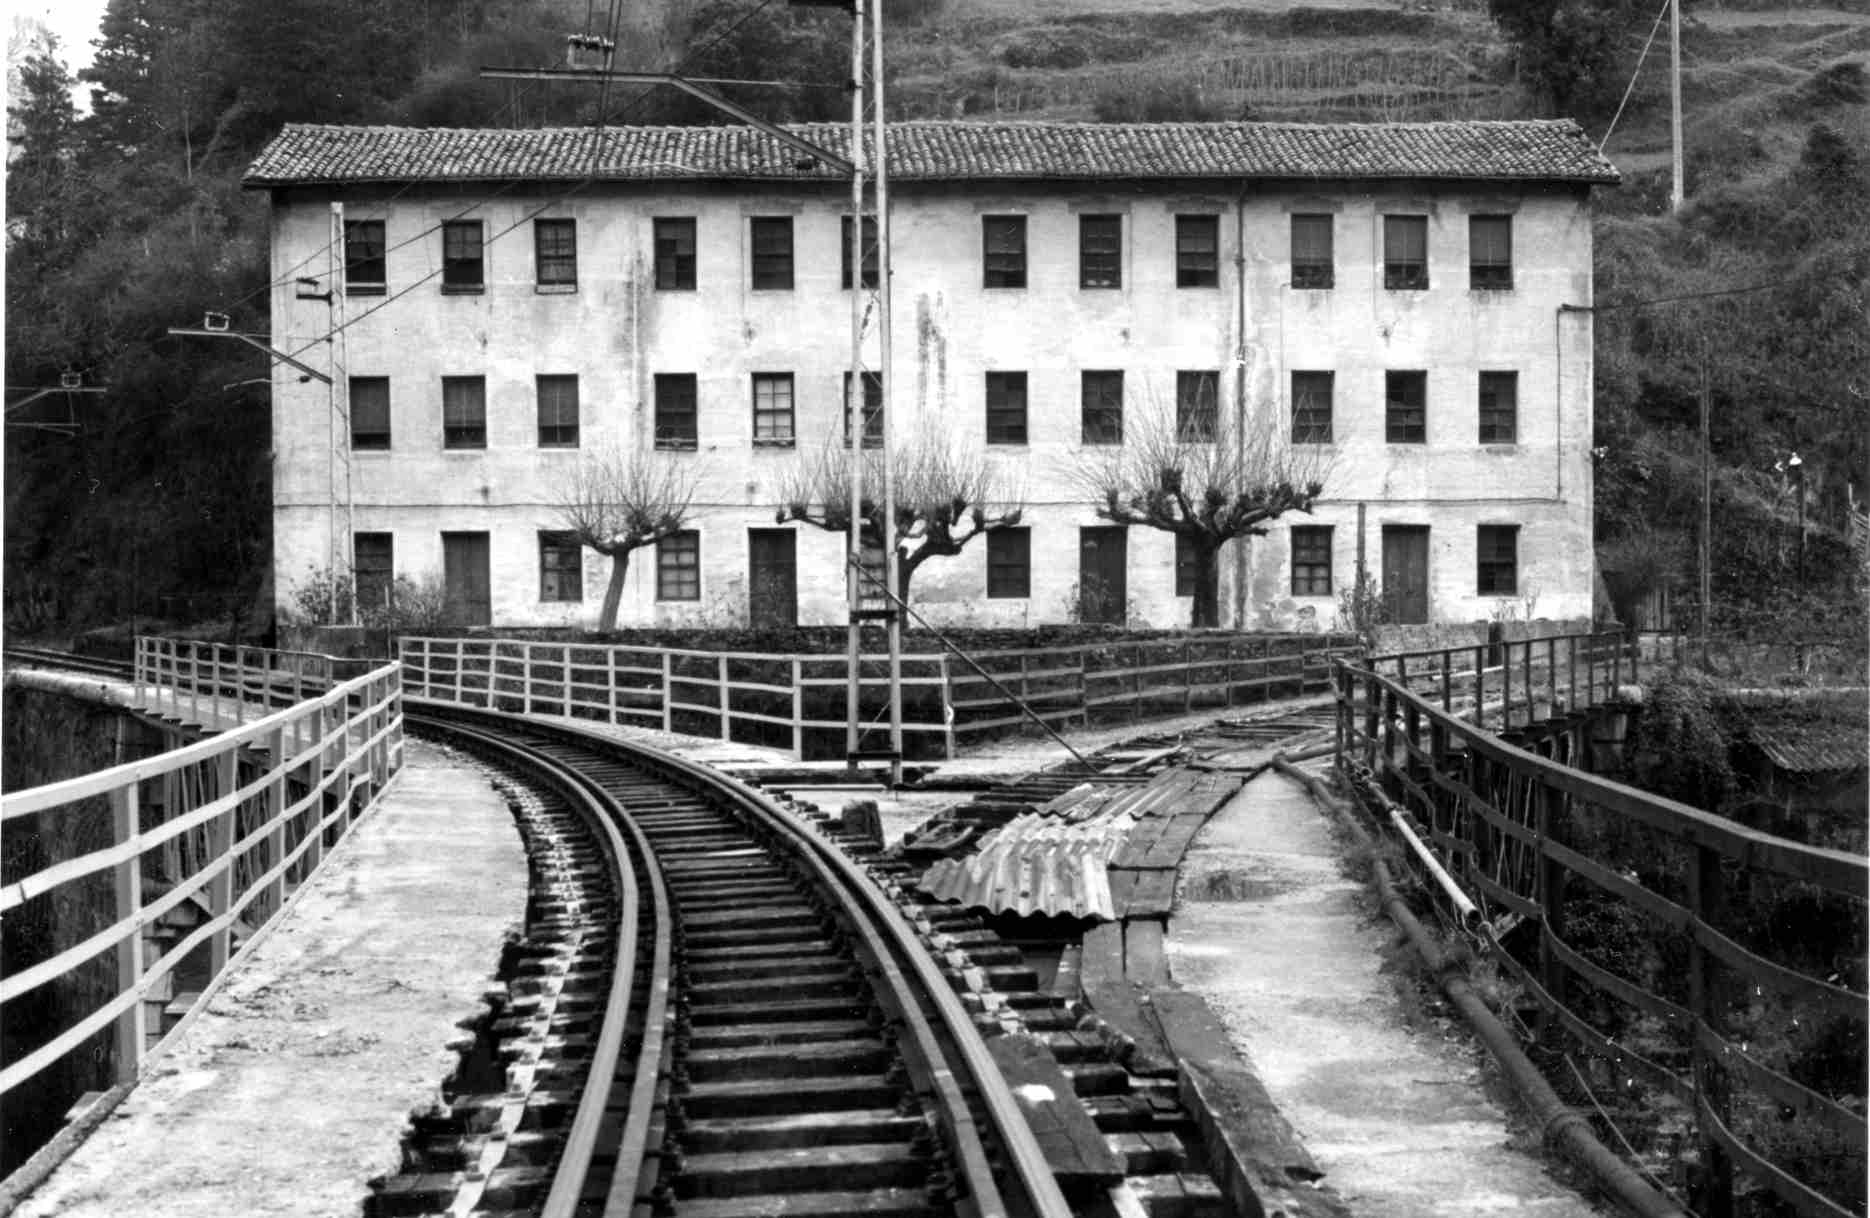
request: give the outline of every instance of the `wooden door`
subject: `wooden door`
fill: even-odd
[[[1423,624],[1429,621],[1428,575],[1429,529],[1425,526],[1386,526],[1382,530],[1382,558],[1381,593],[1389,606],[1393,620],[1400,624]]]
[[[1122,625],[1126,621],[1127,599],[1127,529],[1120,527],[1080,527],[1079,617],[1082,622]]]
[[[442,533],[445,610],[446,621],[455,625],[487,625],[491,623],[490,536],[485,532]]]
[[[796,533],[789,529],[749,529],[749,623],[756,628],[789,628],[798,625],[796,550]]]

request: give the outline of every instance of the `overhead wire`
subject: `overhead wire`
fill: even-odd
[[[1668,14],[1670,6],[1678,0],[1664,0],[1637,62],[1632,71],[1630,80],[1625,90],[1614,115],[1603,137],[1598,143],[1598,151],[1601,155],[1632,94],[1643,65],[1659,30],[1663,19]]]

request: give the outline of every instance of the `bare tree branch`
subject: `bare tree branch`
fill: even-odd
[[[636,549],[659,542],[686,526],[696,487],[696,476],[691,461],[644,452],[610,449],[581,454],[581,458],[559,490],[556,505],[563,528],[583,546],[612,559],[612,569],[599,619],[599,630],[614,630],[630,553]]]

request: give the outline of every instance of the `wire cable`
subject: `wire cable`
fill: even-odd
[[[1598,151],[1601,155],[1623,112],[1632,94],[1644,62],[1658,32],[1663,19],[1668,14],[1670,6],[1678,0],[1663,0],[1663,3],[1637,61],[1618,107],[1603,137],[1598,143]]]

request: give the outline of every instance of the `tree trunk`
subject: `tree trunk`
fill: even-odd
[[[1197,543],[1195,549],[1195,580],[1192,601],[1192,628],[1219,627],[1219,613],[1218,546]]]
[[[610,632],[615,630],[621,595],[629,564],[629,551],[625,549],[611,554],[612,568],[601,609],[598,629],[602,632]]]

